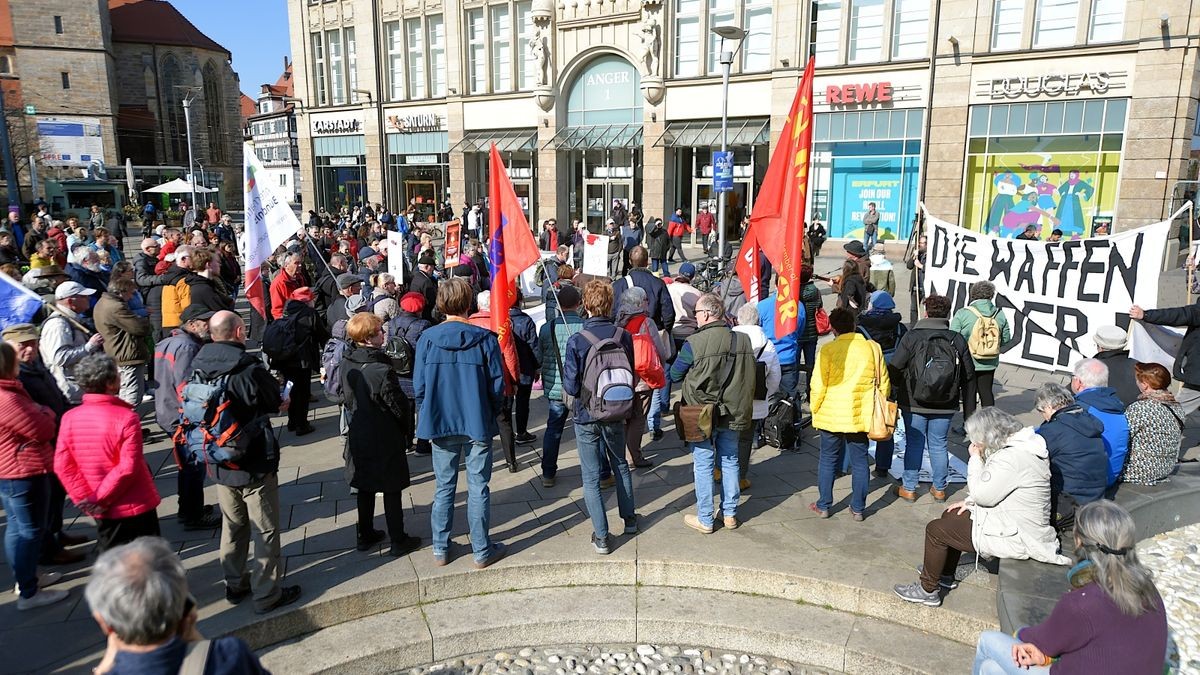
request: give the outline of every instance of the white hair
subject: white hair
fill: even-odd
[[[978,408],[964,424],[966,435],[969,440],[982,446],[982,457],[986,461],[990,455],[1004,447],[1011,436],[1025,427],[1016,417],[995,407],[989,407]]]
[[[490,311],[490,291],[485,290],[478,293],[476,297],[476,301],[479,311]]]
[[[184,565],[164,539],[157,537],[141,537],[132,542],[109,550],[100,555],[95,564],[85,590],[85,597],[90,607],[123,642],[138,645],[153,645],[171,636],[182,619],[188,591]]]
[[[95,253],[85,244],[76,244],[72,250],[71,257],[73,262],[79,265],[86,263],[90,255]]]
[[[1078,379],[1085,389],[1089,388],[1102,387],[1108,386],[1109,378],[1109,370],[1106,364],[1099,360],[1094,358],[1089,358],[1078,362],[1074,368],[1073,373],[1074,377]]]
[[[737,315],[737,321],[738,325],[758,325],[760,320],[760,315],[756,305],[748,303],[739,308]]]
[[[642,310],[647,302],[647,295],[644,289],[636,286],[632,286],[623,292],[620,299],[617,314],[622,315],[630,316]]]

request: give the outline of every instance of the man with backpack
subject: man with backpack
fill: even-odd
[[[633,248],[629,253],[631,268],[627,276],[613,280],[612,288],[615,298],[620,298],[626,289],[636,286],[645,290],[648,301],[648,315],[658,328],[669,335],[674,326],[676,318],[676,310],[671,296],[664,281],[648,270],[649,254],[645,247],[640,245]],[[614,306],[609,317],[615,319],[616,308]]]
[[[186,453],[201,453],[216,485],[223,522],[219,553],[229,603],[238,604],[253,592],[254,610],[261,614],[296,601],[302,592],[298,585],[281,586],[279,485],[278,487],[279,446],[271,426],[270,415],[287,410],[289,402],[281,397],[279,384],[259,359],[245,351],[246,327],[240,316],[230,311],[220,311],[208,322],[212,343],[203,346],[193,360],[194,372],[181,397],[184,412],[201,406],[222,412],[181,425],[179,437],[186,438]],[[253,527],[260,535],[255,547],[257,566],[253,579],[246,565]],[[225,445],[202,439],[231,436]]]
[[[920,320],[900,339],[890,360],[891,380],[898,407],[902,413],[906,432],[903,479],[896,492],[900,498],[911,503],[915,501],[919,473],[925,451],[929,454],[932,473],[931,495],[936,502],[945,502],[948,481],[949,461],[947,438],[952,419],[965,395],[975,374],[975,366],[964,337],[949,326],[950,299],[944,296],[932,295],[925,299],[925,319]]]
[[[269,324],[264,332],[262,350],[269,358],[272,367],[279,371],[293,386],[292,403],[289,407],[287,429],[299,436],[307,435],[316,429],[307,420],[310,404],[312,375],[314,370],[320,367],[320,349],[330,337],[330,333],[314,309],[315,295],[310,288],[304,287],[293,292],[285,307],[282,317]]]
[[[576,400],[573,412],[585,503],[594,531],[591,541],[596,552],[604,556],[610,552],[607,516],[601,494],[601,475],[606,465],[611,467],[615,475],[618,507],[626,535],[635,534],[638,529],[630,471],[625,456],[624,426],[634,413],[635,383],[633,337],[609,319],[614,303],[613,286],[605,280],[592,280],[583,289],[583,306],[588,315],[580,330],[568,339],[563,357],[563,392]]]
[[[683,383],[683,404],[690,406],[711,406],[711,431],[705,440],[690,442],[693,458],[697,513],[684,515],[685,525],[708,535],[714,531],[713,495],[712,490],[714,472],[718,461],[721,472],[721,506],[724,526],[728,529],[738,528],[736,511],[740,495],[738,457],[738,439],[741,432],[752,427],[755,380],[755,356],[748,336],[734,332],[726,326],[724,307],[719,296],[706,292],[696,303],[697,331],[685,342],[670,369],[670,380]]]
[[[1011,340],[1011,331],[1006,315],[993,302],[996,292],[994,284],[988,281],[979,281],[972,284],[969,290],[969,304],[955,313],[950,323],[949,329],[959,333],[966,341],[972,357],[975,376],[970,380],[963,402],[964,421],[976,411],[976,395],[980,406],[994,406],[994,373],[999,363],[999,356],[1003,346]]]

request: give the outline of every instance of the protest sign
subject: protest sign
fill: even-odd
[[[1031,241],[994,237],[959,227],[927,214],[926,293],[950,296],[955,311],[967,305],[970,284],[987,279],[997,288],[996,304],[1004,311],[1011,328],[1011,340],[1002,347],[1001,362],[1047,370],[1065,370],[1081,359],[1095,354],[1092,335],[1100,325],[1128,326],[1130,306],[1156,307],[1160,272],[1171,225],[1170,220],[1109,236],[1054,242]]]
[[[403,235],[399,232],[387,231],[387,245],[388,253],[387,258],[388,272],[394,276],[397,284],[403,284],[404,280],[404,256],[405,248]]]
[[[460,245],[461,225],[460,221],[455,220],[446,224],[445,231],[444,258],[446,267],[451,268],[460,264]]]
[[[608,258],[608,249],[609,237],[604,235],[587,234],[583,237],[585,241],[584,247],[583,274],[601,277],[605,277],[609,274],[607,264]]]

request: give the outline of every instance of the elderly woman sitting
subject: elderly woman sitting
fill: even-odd
[[[952,589],[957,586],[954,575],[962,552],[971,552],[984,556],[1012,559],[1033,559],[1052,564],[1067,564],[1071,561],[1058,553],[1058,542],[1054,529],[1048,525],[1050,513],[1050,468],[1046,443],[1032,428],[1025,426],[1013,416],[994,407],[981,408],[966,421],[966,435],[971,441],[967,477],[969,494],[966,499],[949,505],[939,519],[926,525],[924,562],[918,582],[894,586],[895,594],[906,601],[937,607],[942,603],[940,588]]]
[[[1129,450],[1122,479],[1127,483],[1152,485],[1162,481],[1174,470],[1178,460],[1183,437],[1183,421],[1186,416],[1181,406],[1167,389],[1171,382],[1171,376],[1165,367],[1155,363],[1136,363],[1134,367],[1135,380],[1141,393],[1138,399],[1129,405],[1125,412],[1130,432]]]
[[[1021,628],[1014,637],[997,631],[984,631],[979,640],[972,675],[1047,673],[1162,673],[1168,630],[1164,606],[1147,569],[1140,564],[1135,549],[1136,533],[1133,519],[1125,509],[1111,501],[1103,500],[1087,504],[1078,511],[1074,542],[1080,562],[1067,573],[1071,589],[1061,597],[1046,620],[1036,626]]]

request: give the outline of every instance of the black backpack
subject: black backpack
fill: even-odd
[[[269,323],[264,330],[261,347],[264,354],[268,356],[272,364],[294,360],[300,353],[309,337],[299,324],[300,314],[291,314]]]
[[[787,449],[792,448],[796,441],[795,418],[795,407],[790,399],[784,398],[779,398],[770,405],[767,417],[763,421],[763,434],[767,444],[780,449]]]
[[[382,348],[392,361],[393,367],[401,377],[412,377],[415,355],[415,348],[403,337],[398,335],[389,338]]]
[[[928,337],[915,343],[911,359],[905,369],[905,379],[911,404],[918,406],[946,407],[957,404],[960,394],[962,365],[960,356],[951,337],[940,333],[933,333]]]

